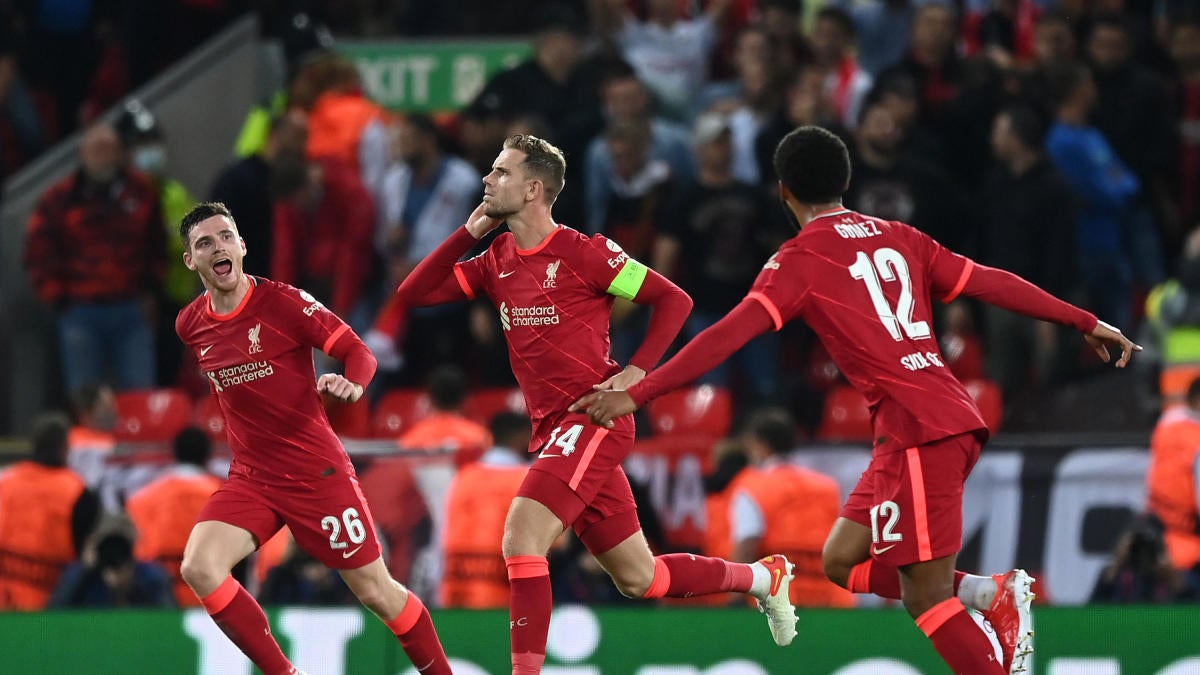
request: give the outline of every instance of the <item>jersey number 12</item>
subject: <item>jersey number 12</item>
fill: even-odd
[[[914,302],[908,265],[902,254],[894,249],[885,247],[874,251],[873,259],[864,252],[858,252],[855,262],[847,269],[853,278],[865,282],[875,310],[884,326],[895,341],[900,341],[905,337],[914,340],[928,338],[932,334],[926,321],[913,321]],[[898,280],[902,286],[896,309],[890,306],[884,294],[881,280],[890,282]]]

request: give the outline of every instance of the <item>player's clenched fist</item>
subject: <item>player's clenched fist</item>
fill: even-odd
[[[364,391],[362,386],[353,382],[338,374],[324,374],[317,380],[317,391],[330,396],[344,402],[353,403],[360,399]]]

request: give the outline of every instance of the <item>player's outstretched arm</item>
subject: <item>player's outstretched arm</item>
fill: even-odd
[[[397,291],[397,298],[404,307],[421,307],[469,299],[454,275],[454,267],[458,260],[472,248],[478,240],[500,224],[500,220],[486,216],[485,204],[481,203],[473,212],[464,226],[458,229],[436,249],[423,259],[403,281]]]
[[[953,291],[943,299],[947,301],[960,294],[975,298],[996,306],[1034,318],[1071,326],[1079,330],[1104,362],[1110,362],[1109,346],[1117,347],[1122,353],[1114,365],[1124,368],[1135,351],[1141,351],[1141,347],[1130,340],[1117,328],[1097,319],[1093,314],[1060,299],[1011,272],[978,264],[966,258],[966,262],[957,273],[958,281],[952,286],[957,292]]]
[[[745,299],[727,315],[691,340],[680,352],[640,382],[625,391],[598,391],[583,397],[570,406],[571,411],[586,410],[591,420],[598,425],[611,426],[613,419],[630,413],[661,394],[693,381],[729,357],[753,338],[774,328],[774,322],[761,303],[752,299]]]

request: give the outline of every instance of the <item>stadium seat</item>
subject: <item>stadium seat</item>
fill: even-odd
[[[993,381],[985,379],[974,379],[963,383],[967,390],[979,407],[984,420],[990,432],[994,434],[998,432],[1002,424],[1003,418],[1003,395],[999,386]]]
[[[398,389],[386,393],[376,406],[372,415],[370,432],[372,437],[396,439],[403,430],[432,412],[432,405],[426,392],[418,389]]]
[[[221,411],[217,397],[212,395],[203,397],[196,406],[194,422],[198,428],[204,431],[213,442],[227,442],[224,416]]]
[[[807,379],[817,391],[826,392],[842,381],[841,372],[830,356],[828,352],[818,340],[811,351],[806,364]]]
[[[834,388],[827,394],[821,423],[817,434],[818,438],[826,440],[862,441],[870,441],[872,437],[871,419],[866,400],[856,389],[848,385],[842,385]]]
[[[963,381],[984,378],[983,351],[981,341],[977,336],[954,332],[942,337],[941,342],[941,351],[946,364],[957,378]]]
[[[731,396],[727,390],[709,385],[703,385],[668,393],[648,405],[648,412],[655,434],[688,435],[699,435],[719,438],[727,435],[731,427],[733,410]]]
[[[368,401],[364,398],[352,404],[341,402],[330,398],[322,397],[326,414],[333,429],[339,436],[349,438],[364,438],[369,437],[370,423],[370,410]]]
[[[464,411],[465,416],[483,425],[488,425],[495,415],[502,412],[512,412],[524,415],[528,414],[525,399],[520,389],[515,388],[492,388],[480,390],[470,394],[465,402]]]
[[[170,442],[178,432],[192,423],[193,412],[191,399],[180,389],[148,389],[122,392],[116,395],[117,418],[114,435],[118,441],[135,442]]]

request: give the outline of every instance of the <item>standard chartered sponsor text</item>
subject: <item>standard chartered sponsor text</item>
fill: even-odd
[[[216,371],[214,379],[224,388],[250,382],[273,375],[273,367],[268,361],[257,361],[232,366]]]
[[[510,320],[513,326],[532,326],[557,325],[561,322],[555,305],[546,305],[544,306],[535,306],[521,307],[515,306],[510,309]]]

